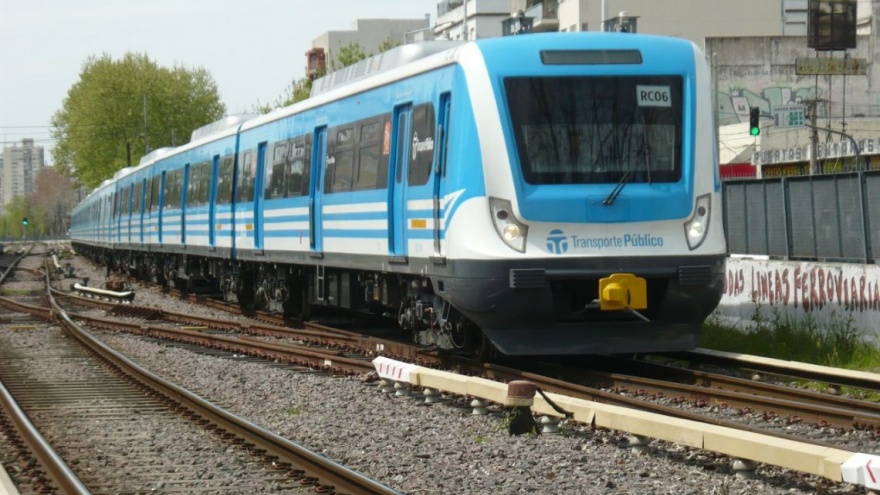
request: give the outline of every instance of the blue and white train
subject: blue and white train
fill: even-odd
[[[708,67],[701,51],[691,42],[675,38],[621,33],[553,33],[506,37],[440,46],[440,42],[403,46],[315,84],[325,90],[298,104],[245,120],[229,119],[194,132],[190,144],[153,151],[134,168],[121,170],[78,205],[73,214],[71,236],[76,249],[101,257],[112,267],[187,290],[208,286],[243,306],[303,317],[321,306],[390,314],[422,344],[476,354],[493,347],[508,355],[562,355],[686,350],[697,347],[701,325],[720,299],[726,253]]]

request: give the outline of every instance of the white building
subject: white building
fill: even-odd
[[[351,30],[325,32],[312,40],[312,49],[306,52],[307,76],[313,79],[317,76],[341,68],[338,58],[340,50],[354,43],[368,56],[377,54],[383,44],[401,45],[406,41],[429,39],[422,34],[429,30],[430,24],[430,14],[426,13],[425,17],[420,19],[359,19],[353,22]]]
[[[34,179],[39,171],[45,166],[44,157],[44,148],[40,146],[34,146],[34,139],[26,138],[22,140],[20,147],[17,143],[11,147],[3,147],[3,158],[2,177],[0,177],[0,206],[5,207],[15,196],[25,196],[33,193]]]

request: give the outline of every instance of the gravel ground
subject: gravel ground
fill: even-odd
[[[842,484],[830,484],[821,479],[769,466],[761,466],[752,480],[734,477],[730,458],[654,440],[648,450],[638,455],[631,450],[626,433],[602,429],[592,430],[575,423],[563,423],[561,434],[509,436],[503,414],[497,410],[488,416],[474,416],[463,398],[447,397],[439,404],[427,405],[418,397],[390,397],[362,379],[331,377],[318,373],[302,373],[256,363],[211,358],[182,349],[147,342],[135,337],[100,332],[108,343],[157,373],[181,384],[241,415],[405,493],[420,494],[752,494],[864,494],[860,487]],[[205,310],[136,286],[135,304],[202,314]],[[65,260],[74,264],[78,277],[90,276],[92,287],[104,282],[103,272],[80,260]]]

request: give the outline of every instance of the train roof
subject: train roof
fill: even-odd
[[[260,114],[238,114],[228,116],[196,129],[192,131],[190,142],[195,142],[205,137],[210,136],[223,130],[234,127],[245,121],[249,120],[258,116]]]
[[[374,56],[370,57],[314,80],[311,89],[311,97],[317,96],[337,87],[402,66],[437,53],[452,49],[465,43],[461,41],[451,41],[435,40],[407,44],[399,46]]]

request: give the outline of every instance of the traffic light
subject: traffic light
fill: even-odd
[[[757,107],[750,107],[750,136],[756,136],[760,135],[760,109]]]
[[[26,227],[27,225],[28,227],[28,221],[27,217],[24,217],[22,220],[22,225]]]

